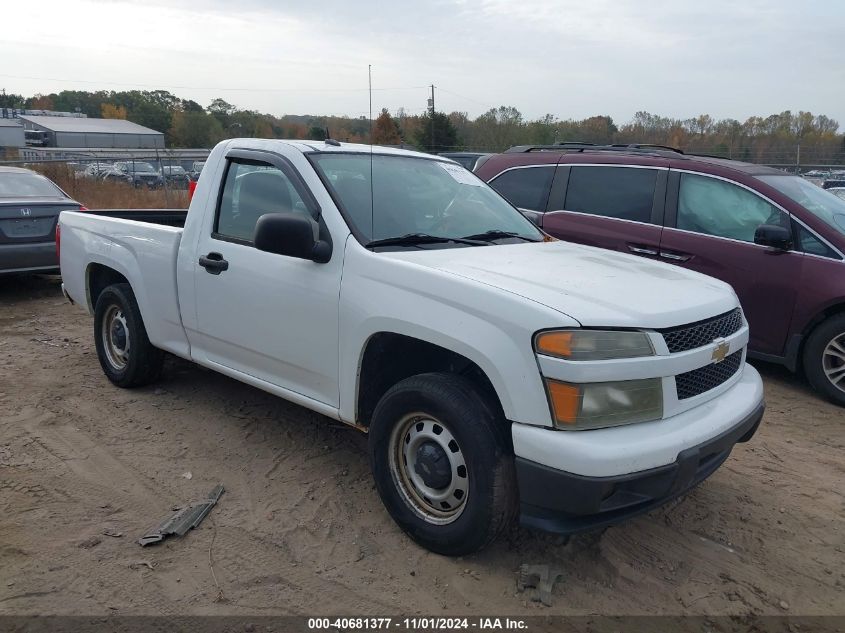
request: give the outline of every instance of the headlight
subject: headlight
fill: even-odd
[[[535,349],[537,353],[575,361],[620,359],[655,355],[648,334],[638,331],[612,331],[577,329],[579,330],[563,330],[540,332],[535,336]]]
[[[663,412],[662,382],[660,378],[651,378],[638,380],[575,384],[566,383],[551,379],[545,379],[556,428],[564,430],[579,430],[600,428],[661,419]]]

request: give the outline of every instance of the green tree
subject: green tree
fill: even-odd
[[[325,128],[317,125],[313,125],[308,129],[307,138],[310,140],[324,141],[327,137]]]
[[[20,94],[6,93],[0,93],[0,108],[23,108],[25,103],[24,97]]]
[[[195,148],[210,148],[226,136],[223,128],[217,119],[203,112],[188,111],[190,112],[177,112],[173,114],[173,124],[169,132],[170,141],[173,146]]]
[[[419,125],[414,133],[414,142],[417,147],[425,151],[433,153],[454,150],[459,148],[457,133],[454,126],[446,114],[439,112],[432,114],[428,112],[419,118]]]

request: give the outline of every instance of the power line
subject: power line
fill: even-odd
[[[0,74],[0,77],[22,80],[43,81],[53,81],[67,83],[76,83],[106,86],[127,86],[139,88],[150,88],[183,90],[246,92],[333,92],[358,92],[367,91],[367,88],[269,88],[265,87],[257,88],[245,87],[241,88],[223,87],[207,87],[178,85],[144,84],[125,82],[114,82],[44,77],[23,76]],[[409,86],[407,87],[373,88],[374,91],[392,91],[415,90],[427,88],[429,86]]]

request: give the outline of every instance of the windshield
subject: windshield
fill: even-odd
[[[341,204],[353,231],[363,236],[363,242],[420,234],[442,238],[461,238],[489,233],[513,233],[514,237],[500,235],[496,239],[540,241],[544,235],[518,211],[474,175],[454,163],[397,155],[344,154],[340,153],[317,153],[310,155],[314,165]]]
[[[134,163],[128,163],[127,166],[128,170],[134,172],[158,172],[151,164],[143,162],[136,162]]]
[[[54,197],[64,197],[63,193],[50,180],[32,173],[20,172],[7,172],[5,173],[0,173],[0,198]]]
[[[799,204],[841,234],[845,235],[845,201],[801,177],[785,175],[768,175],[766,176],[756,176],[759,180],[773,187]]]

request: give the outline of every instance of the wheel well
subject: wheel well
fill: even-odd
[[[96,305],[99,296],[105,288],[111,285],[119,283],[128,283],[128,281],[122,274],[111,268],[100,264],[92,264],[88,267],[87,280],[88,298],[92,311]]]
[[[828,307],[813,317],[801,331],[800,345],[796,353],[796,369],[801,368],[803,363],[803,357],[804,351],[808,338],[815,328],[829,318],[839,314],[845,314],[845,303],[840,303]]]
[[[358,395],[356,419],[359,424],[365,427],[369,426],[372,415],[381,397],[395,384],[406,378],[419,374],[433,372],[447,372],[461,375],[471,380],[496,408],[498,413],[503,417],[501,404],[493,386],[486,374],[476,363],[458,353],[428,342],[395,333],[383,332],[374,335],[369,339],[363,355],[359,372]]]

